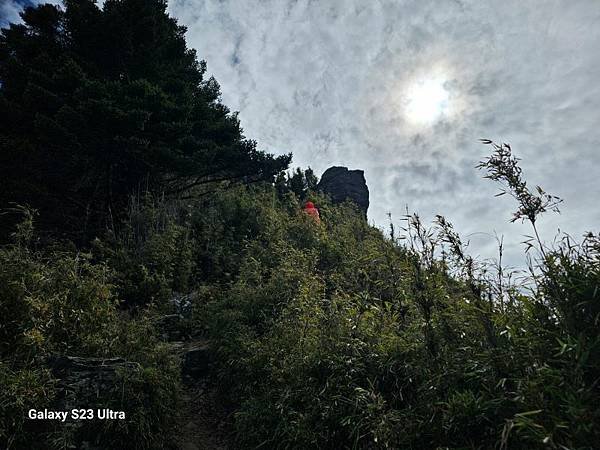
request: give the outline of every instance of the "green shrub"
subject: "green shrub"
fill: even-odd
[[[13,368],[7,363],[0,361],[0,442],[3,448],[11,449],[28,448],[44,448],[47,434],[52,430],[50,423],[24,420],[30,408],[42,409],[51,407],[54,395],[54,381],[47,369],[30,367],[20,368]]]
[[[0,248],[0,343],[0,447],[5,448],[52,448],[79,447],[85,440],[107,448],[165,448],[176,426],[180,383],[179,366],[174,356],[159,342],[152,309],[146,309],[133,316],[119,308],[120,303],[115,295],[115,273],[106,263],[94,261],[90,254],[63,250],[57,245],[38,251],[33,250],[35,234],[29,222],[19,228],[13,244]],[[138,365],[120,374],[120,382],[105,392],[89,393],[95,403],[84,407],[104,407],[126,411],[126,421],[90,421],[73,428],[57,422],[27,420],[28,409],[59,408],[61,400],[55,395],[57,384],[46,364],[47,357],[57,355],[100,357],[124,357]]]

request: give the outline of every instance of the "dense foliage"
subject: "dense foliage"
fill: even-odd
[[[160,341],[151,320],[151,310],[133,317],[120,311],[115,293],[115,272],[103,262],[94,261],[92,254],[77,252],[63,246],[36,251],[31,214],[27,214],[10,244],[0,249],[0,356],[0,447],[13,449],[69,448],[88,441],[106,448],[159,448],[171,440],[166,433],[173,429],[177,415],[179,369],[174,358]],[[118,382],[108,389],[98,392],[86,392],[76,407],[107,407],[126,411],[128,420],[123,422],[97,421],[84,422],[80,428],[66,426],[60,422],[27,420],[28,409],[54,409],[63,404],[57,396],[57,381],[47,365],[52,356],[67,355],[102,357],[124,357],[135,364],[118,373]]]
[[[136,191],[189,195],[190,189],[220,180],[251,180],[270,179],[289,164],[289,156],[274,157],[257,150],[255,142],[245,138],[236,115],[220,102],[219,86],[213,78],[205,78],[206,64],[197,60],[195,51],[186,47],[184,29],[165,13],[166,3],[161,0],[107,0],[101,9],[91,0],[68,1],[63,10],[51,5],[27,8],[22,15],[24,23],[1,30],[0,39],[0,177],[4,182],[0,193],[0,207],[6,208],[13,203],[27,204],[41,211],[39,228],[80,238],[93,238],[100,229],[118,223],[124,216],[129,196]]]
[[[598,439],[598,381],[600,376],[598,286],[600,282],[600,241],[589,234],[580,246],[568,240],[538,257],[528,288],[513,286],[509,276],[471,260],[450,224],[441,217],[433,229],[426,229],[417,216],[409,216],[402,240],[393,229],[389,237],[368,225],[353,205],[332,206],[326,199],[308,193],[321,209],[321,225],[302,213],[296,194],[267,185],[221,191],[198,202],[174,205],[150,198],[131,203],[129,222],[119,233],[97,241],[89,255],[67,251],[33,252],[29,227],[22,225],[15,243],[3,250],[2,328],[4,405],[52,404],[52,376],[32,357],[59,352],[87,355],[117,355],[140,361],[148,379],[127,386],[153,398],[161,408],[154,420],[172,430],[178,375],[168,363],[149,317],[169,309],[168,299],[176,292],[195,292],[188,328],[210,336],[215,354],[214,376],[223,403],[232,410],[233,448],[506,448],[593,448]],[[132,421],[122,433],[144,448],[160,448],[161,429]],[[3,434],[13,439],[38,436],[13,416],[3,418]],[[138,314],[122,314],[116,306],[118,299],[137,306]],[[100,442],[110,442],[116,430],[110,429],[100,433]],[[57,430],[35,430],[52,435]],[[145,440],[134,437],[143,430]]]
[[[579,247],[568,241],[554,249],[545,249],[527,289],[511,285],[509,276],[471,260],[450,224],[440,217],[434,230],[427,230],[416,216],[408,217],[407,241],[386,237],[366,224],[351,207],[332,207],[321,201],[324,223],[320,227],[306,217],[289,214],[289,202],[267,208],[269,195],[228,193],[217,207],[227,219],[231,201],[245,198],[247,210],[260,210],[261,223],[245,224],[245,246],[237,267],[239,275],[227,284],[205,288],[208,314],[204,320],[215,342],[219,364],[217,372],[225,398],[235,405],[236,446],[277,448],[593,448],[598,440],[600,355],[598,289],[600,282],[600,240],[591,234]]]

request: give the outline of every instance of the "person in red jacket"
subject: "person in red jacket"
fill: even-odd
[[[311,201],[309,201],[305,204],[304,211],[306,213],[314,219],[316,223],[320,223],[320,215],[318,210]]]

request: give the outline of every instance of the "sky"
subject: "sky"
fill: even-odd
[[[478,142],[481,137],[511,144],[531,185],[540,185],[547,191],[564,199],[560,216],[549,212],[539,222],[542,236],[551,242],[559,229],[577,237],[600,228],[600,136],[596,131],[600,121],[600,0],[485,1],[481,0],[360,0],[170,0],[169,12],[188,28],[187,39],[221,85],[223,102],[238,113],[247,137],[257,140],[261,149],[277,154],[293,152],[293,166],[311,167],[319,174],[334,164],[364,170],[371,197],[368,219],[377,226],[387,228],[389,212],[398,226],[407,208],[429,222],[438,214],[444,215],[471,244],[471,252],[483,258],[495,255],[494,233],[504,236],[508,263],[521,266],[524,235],[531,233],[528,226],[508,223],[517,205],[508,197],[494,198],[499,188],[474,167],[492,150]],[[19,9],[12,0],[0,0],[2,17]]]
[[[34,5],[39,2],[32,0],[0,0],[0,27],[6,26],[9,23],[20,22],[19,16],[19,12],[26,6]],[[58,2],[52,1],[53,4]]]

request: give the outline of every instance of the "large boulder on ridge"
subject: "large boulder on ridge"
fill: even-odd
[[[348,199],[354,202],[366,216],[369,205],[369,192],[364,175],[364,171],[360,170],[350,170],[346,167],[333,166],[327,169],[323,174],[317,186],[318,190],[330,196],[331,200],[335,203],[341,203]]]

